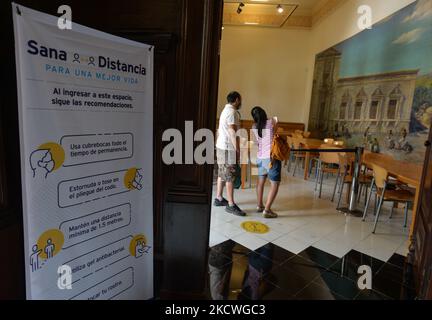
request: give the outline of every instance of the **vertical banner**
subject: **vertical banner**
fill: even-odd
[[[57,17],[12,4],[14,24],[19,111],[26,266],[27,299],[148,299],[153,297],[153,169],[153,47],[107,34],[73,23],[71,29],[59,30]]]

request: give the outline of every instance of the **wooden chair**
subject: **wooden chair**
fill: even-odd
[[[277,129],[277,133],[281,133],[284,132],[284,128],[282,127],[278,127]]]
[[[322,186],[323,182],[324,174],[338,174],[339,170],[339,162],[338,153],[332,152],[321,152],[319,157],[318,170],[319,173],[315,181],[315,191],[317,188],[318,180],[320,184],[319,193],[319,198],[321,198],[322,192]],[[320,145],[320,149],[333,149],[336,147],[326,144]]]
[[[372,188],[375,186],[376,192],[379,198],[379,202],[376,214],[375,219],[374,227],[372,233],[375,233],[384,200],[385,201],[396,203],[405,203],[405,208],[404,229],[407,225],[408,209],[410,203],[414,203],[414,195],[411,191],[403,189],[389,190],[388,187],[388,171],[381,167],[376,165],[372,165],[373,173],[373,179],[371,185],[371,191],[369,195],[363,215],[363,221],[365,221],[370,200],[372,192]]]
[[[315,179],[317,179],[319,168],[320,153],[313,153],[311,155],[309,167],[309,177],[311,176],[313,168],[315,168]],[[334,139],[330,138],[326,138],[325,140],[324,138],[324,144],[329,145],[329,146],[333,145]]]
[[[304,161],[306,157],[306,153],[304,152],[295,151],[294,153],[293,151],[293,155],[295,163],[293,173],[293,175],[294,177],[299,163],[299,161]],[[301,149],[305,146],[301,142],[303,138],[300,138],[292,137],[293,148],[296,149]]]
[[[315,170],[315,179],[317,179],[319,167],[320,153],[310,153],[309,171],[308,176],[310,177],[312,173],[312,170],[316,169]]]
[[[292,150],[294,147],[293,142],[293,138],[290,136],[287,137],[287,142],[290,149],[289,153],[289,157],[287,167],[287,172],[290,172],[291,166],[291,164],[294,160],[295,162],[294,152]]]
[[[353,180],[352,170],[355,159],[353,154],[349,153],[338,153],[339,161],[340,167],[339,165],[340,170],[336,179],[332,200],[333,202],[335,196],[338,184],[340,184],[339,191],[338,208],[340,207],[341,201],[343,195],[344,185],[351,185]],[[360,188],[366,187],[365,204],[367,200],[368,185],[369,186],[373,178],[364,174],[360,173],[359,177],[359,181]],[[359,195],[360,199],[361,192],[360,190]]]
[[[387,161],[393,161],[394,159],[393,157],[387,154],[379,153],[380,154],[369,152],[371,151],[366,151],[363,155],[361,169],[363,173],[372,177],[373,173],[372,167],[362,164],[368,160],[376,160],[380,163],[383,163]],[[389,177],[387,185],[388,189],[393,189],[397,188],[401,186],[407,186],[407,185],[403,183],[392,177]]]
[[[311,136],[311,132],[304,132],[303,135],[304,138],[309,138]]]
[[[299,130],[295,130],[293,136],[295,136],[301,138],[309,138],[311,136],[311,132]]]

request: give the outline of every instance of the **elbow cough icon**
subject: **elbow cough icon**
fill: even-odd
[[[143,176],[138,168],[130,168],[126,173],[124,177],[124,184],[127,189],[132,190],[141,190],[143,186],[142,187],[142,182]]]

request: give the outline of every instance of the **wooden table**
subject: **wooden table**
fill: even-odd
[[[295,132],[291,131],[278,131],[277,134],[282,137],[284,137],[293,136],[291,135]]]
[[[394,159],[391,157],[380,154],[371,153],[366,151],[363,157],[363,162],[366,166],[370,166],[373,164],[380,166],[388,171],[389,175],[410,186],[416,189],[414,202],[413,209],[413,216],[411,224],[409,238],[410,236],[410,241],[412,240],[413,230],[417,208],[419,202],[419,198],[420,188],[423,166],[421,165],[411,163]]]
[[[307,138],[302,138],[301,141],[302,144],[304,149],[319,149],[322,144],[323,146],[324,142],[323,140]],[[304,176],[304,180],[308,180],[309,167],[310,163],[311,156],[311,152],[306,152],[305,155],[305,161]]]

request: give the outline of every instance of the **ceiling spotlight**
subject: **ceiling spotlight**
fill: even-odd
[[[246,6],[243,4],[245,3],[240,3],[237,9],[237,12],[239,15],[242,11],[242,7]]]
[[[277,10],[280,14],[284,12],[284,7],[283,9],[282,5],[279,4],[277,7]]]

